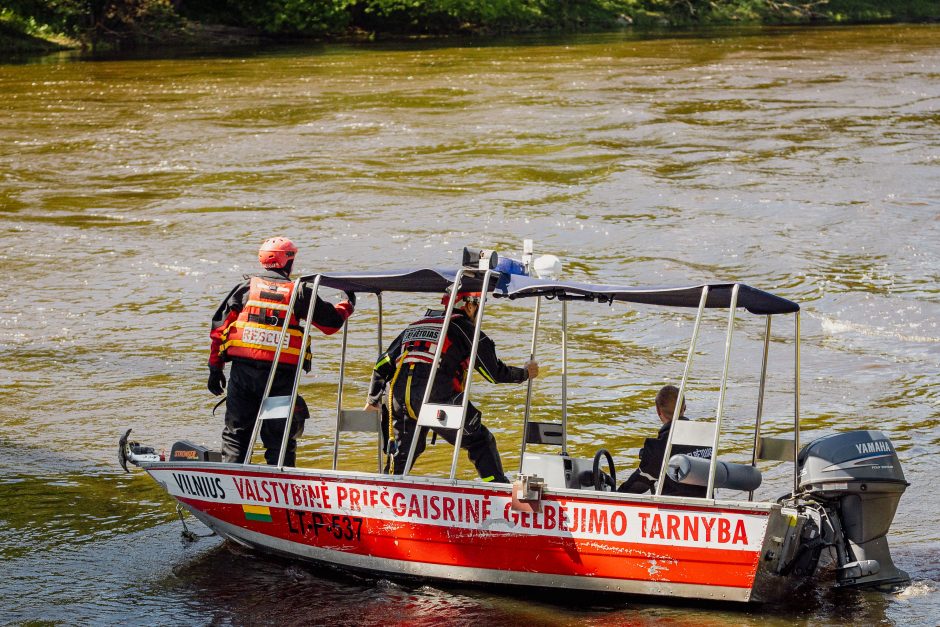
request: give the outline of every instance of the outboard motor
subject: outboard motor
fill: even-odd
[[[893,565],[886,537],[901,496],[909,484],[905,479],[897,456],[890,440],[881,431],[854,431],[822,437],[807,444],[800,452],[798,458],[800,482],[797,498],[821,504],[831,525],[832,543],[836,551],[838,564],[838,586],[873,587],[895,589],[910,582],[909,575]]]

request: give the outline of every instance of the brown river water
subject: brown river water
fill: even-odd
[[[0,624],[404,624],[935,625],[940,623],[940,501],[938,495],[940,411],[940,26],[901,25],[649,35],[618,34],[489,42],[305,47],[179,58],[85,61],[64,54],[0,65],[0,273],[7,296],[0,303],[0,499]],[[802,415],[805,440],[841,429],[880,428],[895,442],[909,483],[889,536],[895,562],[912,576],[913,584],[897,596],[808,586],[783,604],[745,608],[614,599],[556,598],[455,586],[420,586],[351,576],[249,554],[209,537],[185,542],[170,498],[142,472],[123,474],[116,461],[117,437],[130,426],[138,439],[162,448],[181,438],[217,446],[222,423],[205,388],[208,322],[218,302],[243,273],[254,271],[257,244],[272,234],[286,234],[302,246],[297,266],[303,271],[454,265],[462,245],[486,246],[518,256],[523,237],[562,259],[568,279],[638,285],[674,285],[737,279],[802,303]],[[572,453],[588,457],[607,447],[625,478],[644,438],[659,426],[651,402],[660,384],[679,380],[691,330],[688,311],[570,303],[569,396]],[[728,454],[745,458],[759,372],[762,321],[741,313],[726,409]],[[317,367],[301,384],[314,413],[300,448],[305,464],[329,464],[340,336],[317,337]],[[524,388],[478,384],[478,399],[509,468],[517,464]],[[710,314],[689,388],[689,414],[699,418],[715,411],[725,320]],[[766,417],[769,431],[783,433],[791,416],[792,318],[775,322]],[[558,418],[560,364],[558,303],[546,303],[533,418]],[[375,351],[375,299],[363,296],[351,330],[346,406],[361,405]],[[532,303],[494,302],[485,325],[507,363],[522,364],[528,353]],[[435,299],[389,297],[385,340]],[[343,465],[367,467],[375,454],[370,440],[352,438],[344,445]],[[772,500],[791,485],[788,466],[765,467],[762,494]],[[452,448],[439,441],[418,463],[423,472],[447,472]],[[463,456],[459,476],[474,476]]]

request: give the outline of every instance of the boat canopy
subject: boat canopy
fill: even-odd
[[[344,291],[362,292],[378,294],[385,292],[424,293],[443,293],[455,282],[459,269],[420,268],[377,272],[373,271],[326,273],[321,274],[321,286]],[[484,272],[467,269],[462,280],[462,288],[467,291],[481,291]],[[313,281],[317,274],[301,276],[302,281]],[[496,287],[495,282],[488,291],[492,292]]]
[[[706,308],[728,308],[735,283],[715,283],[673,287],[642,287],[583,283],[536,278],[522,275],[502,275],[489,290],[494,296],[512,299],[538,296],[563,300],[596,300],[602,302],[620,301],[658,306],[695,308],[699,306],[703,287],[709,287]],[[321,275],[321,285],[338,290],[380,294],[384,292],[442,293],[455,281],[459,270],[422,268],[382,272],[355,272],[325,273]],[[800,306],[792,301],[744,284],[739,284],[737,305],[754,314],[769,315],[799,312]],[[469,270],[462,280],[462,290],[481,291],[483,281],[483,271]],[[313,280],[317,274],[302,276],[302,280]]]
[[[767,315],[793,313],[801,309],[797,303],[744,284],[726,283],[715,283],[676,287],[637,287],[614,285],[594,284],[542,279],[514,274],[505,284],[501,283],[494,295],[511,298],[539,296],[564,300],[597,300],[601,302],[619,301],[669,307],[681,307],[698,308],[703,288],[707,286],[709,291],[705,306],[709,308],[726,308],[730,306],[733,287],[739,285],[737,305],[754,314]]]

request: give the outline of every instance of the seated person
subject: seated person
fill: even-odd
[[[655,493],[657,481],[662,467],[665,450],[679,391],[674,385],[666,385],[658,393],[655,400],[656,411],[663,424],[656,438],[647,438],[639,453],[640,461],[639,468],[618,488],[618,492],[640,494],[647,492]],[[666,477],[662,491],[663,495],[706,497],[707,487],[681,484]],[[711,447],[700,447],[680,445],[673,445],[672,454],[682,454],[711,459],[712,451]],[[688,420],[685,416],[686,406],[684,400],[679,420]]]

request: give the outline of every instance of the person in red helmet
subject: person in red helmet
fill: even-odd
[[[212,317],[208,391],[217,396],[226,391],[225,425],[222,436],[222,455],[225,462],[241,463],[245,459],[285,317],[289,316],[287,341],[283,344],[270,394],[274,396],[290,395],[298,364],[308,372],[312,363],[309,348],[301,346],[303,333],[301,321],[305,322],[311,305],[311,288],[303,284],[292,311],[287,310],[295,286],[289,277],[298,248],[288,238],[274,237],[265,241],[259,249],[258,259],[265,272],[248,276],[231,290]],[[347,300],[334,305],[316,297],[312,323],[326,335],[336,333],[354,310],[355,295],[347,292]],[[286,420],[265,420],[260,431],[267,464],[277,464]],[[296,458],[296,441],[309,414],[304,399],[298,395],[284,465],[294,466]],[[227,391],[223,365],[231,361]]]
[[[412,440],[417,430],[417,421],[444,319],[444,311],[428,310],[424,317],[408,326],[379,358],[374,367],[367,408],[378,409],[387,386],[391,387],[389,401],[396,445],[394,455],[394,474],[403,474]],[[453,315],[446,336],[439,366],[428,402],[460,404],[470,358],[475,321],[481,296],[480,292],[457,292]],[[482,422],[482,413],[469,402],[461,443],[483,481],[507,483],[494,437]],[[538,376],[539,369],[536,361],[529,361],[522,368],[507,366],[497,357],[494,342],[481,331],[475,368],[488,381],[495,383],[519,383]],[[425,450],[428,427],[421,427],[414,460]],[[453,445],[457,434],[454,430],[432,429],[440,436]],[[446,306],[451,295],[445,294],[441,302]]]

